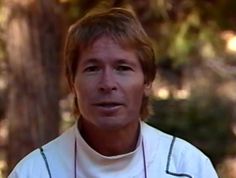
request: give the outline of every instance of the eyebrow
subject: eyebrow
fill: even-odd
[[[118,59],[117,62],[117,64],[128,64],[134,67],[137,65],[132,61],[128,59]]]
[[[116,64],[128,64],[132,66],[136,66],[136,64],[130,60],[129,59],[117,58],[115,61]],[[81,63],[81,65],[96,64],[97,64],[101,63],[99,59],[97,58],[87,58],[85,62]]]
[[[81,65],[86,65],[91,63],[91,64],[95,63],[99,63],[99,59],[95,58],[88,58],[90,59],[86,59],[86,61],[81,63]]]

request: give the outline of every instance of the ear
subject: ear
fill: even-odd
[[[150,82],[151,83],[146,83],[144,86],[144,95],[148,97],[151,93],[152,83]]]

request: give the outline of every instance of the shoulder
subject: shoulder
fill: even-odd
[[[44,167],[44,163],[43,159],[40,154],[40,150],[38,149],[36,149],[25,157],[19,162],[11,173],[8,178],[15,178],[32,177],[36,177],[35,175],[42,175],[42,168]],[[39,177],[41,176],[37,176]]]
[[[38,148],[23,158],[16,166],[11,173],[8,178],[23,178],[28,177],[35,178],[48,177],[48,173],[45,160],[43,157],[42,153],[39,148]],[[53,160],[58,161],[55,159],[59,158],[58,155],[62,155],[61,154],[65,149],[69,149],[69,146],[72,139],[73,131],[73,127],[71,127],[61,135],[55,139],[46,144],[46,145],[42,146],[43,152],[46,157],[47,161],[49,160]]]
[[[176,159],[178,158],[182,158],[180,159],[183,160],[183,158],[188,159],[195,159],[199,158],[203,159],[207,158],[199,149],[188,142],[182,139],[171,135],[161,131],[148,125],[149,124],[144,123],[143,125],[144,135],[145,138],[152,141],[152,145],[156,145],[157,147],[161,147],[165,148],[166,152]]]
[[[190,178],[194,178],[196,177],[203,178],[207,177],[216,178],[218,177],[214,168],[209,158],[200,150],[199,149],[188,142],[180,138],[177,138],[173,137],[173,139],[169,148],[168,159],[166,170],[168,174],[175,175],[184,175]]]
[[[58,152],[65,151],[65,149],[68,149],[68,145],[69,147],[74,140],[75,136],[75,125],[71,127],[61,134],[60,136],[53,140],[43,146],[42,147],[45,152],[49,154],[52,153],[54,153],[58,151]]]
[[[196,147],[188,142],[180,138],[175,137],[152,127],[146,124],[143,124],[143,128],[146,139],[150,140],[151,145],[149,150],[157,150],[157,154],[161,154],[164,159],[157,156],[156,155],[155,159],[162,159],[162,164],[164,164],[163,168],[165,169],[166,173],[175,176],[185,176],[191,178],[199,177],[197,178],[209,177],[216,178],[217,176],[211,162],[207,156],[201,151]]]

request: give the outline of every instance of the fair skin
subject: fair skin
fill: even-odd
[[[149,91],[150,86],[144,83],[144,76],[141,65],[133,49],[129,48],[123,48],[108,37],[101,37],[90,46],[81,52],[74,84],[74,91],[78,99],[78,104],[81,115],[80,122],[80,132],[88,144],[94,149],[100,153],[107,156],[117,155],[127,153],[134,150],[137,142],[139,131],[139,126],[140,110],[143,96]]]

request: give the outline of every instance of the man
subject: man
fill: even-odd
[[[208,158],[196,148],[183,140],[164,133],[149,126],[143,122],[148,113],[148,97],[155,74],[154,52],[150,41],[140,24],[132,13],[120,8],[114,8],[104,12],[88,15],[79,21],[70,28],[67,38],[65,49],[66,72],[70,87],[75,97],[75,114],[79,118],[75,125],[59,137],[41,148],[36,150],[24,158],[16,167],[10,175],[9,178],[90,178],[94,177],[103,178],[110,178],[114,176],[121,178],[171,178],[175,177],[198,178],[218,178]]]

